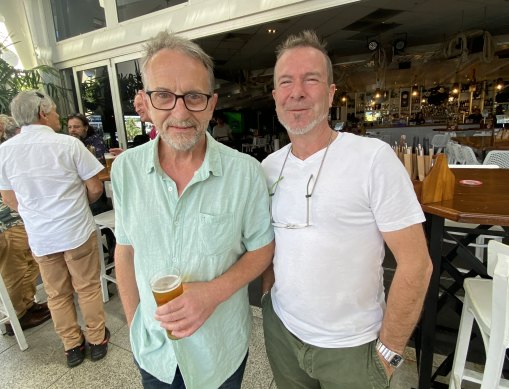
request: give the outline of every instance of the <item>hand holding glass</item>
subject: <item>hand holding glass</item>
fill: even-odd
[[[172,267],[163,270],[155,274],[152,278],[150,282],[151,287],[157,306],[163,305],[169,302],[183,293],[182,279],[179,269]],[[167,330],[168,337],[173,340],[179,339],[172,335],[170,330]]]

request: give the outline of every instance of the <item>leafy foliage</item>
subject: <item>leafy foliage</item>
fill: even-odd
[[[58,102],[68,98],[69,90],[61,86],[61,77],[59,71],[51,66],[43,65],[27,70],[23,70],[17,69],[1,58],[0,59],[0,113],[9,114],[9,105],[12,100],[20,91],[34,89],[39,90],[44,89],[49,96],[53,99],[58,106]],[[0,53],[7,49],[0,41]]]

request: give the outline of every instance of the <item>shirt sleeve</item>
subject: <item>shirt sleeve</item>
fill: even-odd
[[[115,160],[115,162],[112,166],[111,172],[110,174],[112,183],[113,195],[113,204],[115,212],[115,239],[118,244],[127,245],[131,244],[126,234],[123,224],[124,217],[122,203],[123,205],[123,200],[120,194],[125,193],[122,186],[124,181],[123,178],[123,171],[121,167],[123,160],[123,156],[119,155]]]
[[[96,158],[93,154],[88,151],[85,146],[80,140],[75,140],[73,148],[74,150],[73,155],[74,161],[77,168],[78,174],[83,181],[85,181],[93,177],[105,168]]]
[[[403,165],[389,145],[385,144],[378,149],[373,159],[369,185],[370,191],[370,202],[375,219],[380,231],[385,232],[396,231],[426,221],[421,207],[418,201],[411,181]]]

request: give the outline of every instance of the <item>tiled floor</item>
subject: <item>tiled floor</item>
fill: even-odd
[[[107,315],[107,325],[112,334],[109,351],[106,359],[93,363],[88,359],[81,365],[72,369],[67,368],[61,343],[54,331],[51,320],[36,328],[24,331],[30,348],[21,352],[14,337],[0,336],[0,387],[12,389],[75,388],[141,388],[139,374],[133,362],[128,336],[128,330],[119,298],[116,294],[105,306]],[[261,312],[259,308],[253,306],[254,326],[251,340],[250,353],[243,384],[243,389],[263,389],[276,388],[273,383],[271,388],[272,376],[265,352],[263,338]],[[407,389],[417,386],[417,374],[414,352],[409,348],[406,362],[395,374],[390,388]]]

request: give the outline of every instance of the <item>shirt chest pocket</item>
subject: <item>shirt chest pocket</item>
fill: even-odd
[[[234,238],[234,220],[233,213],[227,213],[215,215],[200,213],[199,233],[200,237],[201,251],[207,255],[212,255],[221,253],[231,248]]]

